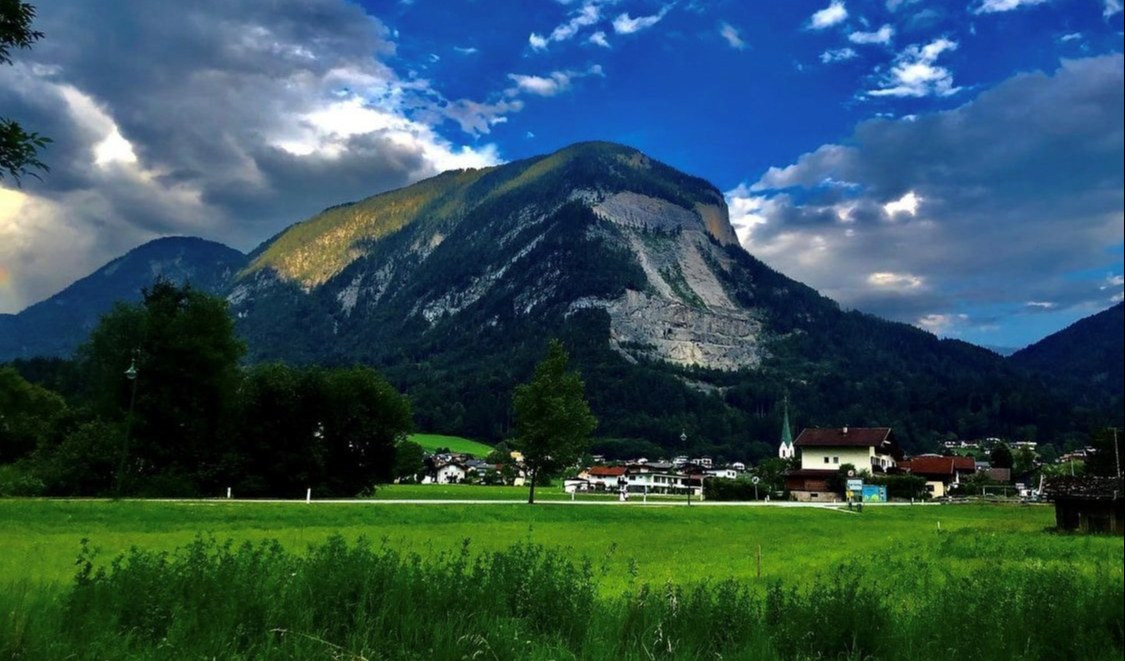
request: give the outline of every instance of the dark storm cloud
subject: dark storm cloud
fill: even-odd
[[[453,167],[478,166],[497,160],[493,147],[458,149],[411,115],[416,109],[448,103],[422,81],[402,80],[383,62],[395,51],[386,28],[358,6],[338,0],[218,1],[171,3],[131,0],[95,2],[71,0],[42,4],[36,27],[47,35],[33,50],[19,53],[16,66],[0,68],[0,106],[26,126],[55,140],[43,156],[52,169],[42,182],[28,182],[24,191],[0,190],[0,261],[11,272],[14,290],[0,293],[0,311],[9,311],[46,296],[137,243],[165,234],[193,234],[232,243],[242,249],[327,206],[371,195]]]
[[[1123,60],[1121,55],[1064,61],[1056,72],[1020,74],[953,110],[897,120],[877,119],[861,123],[846,143],[823,146],[798,158],[792,166],[770,169],[756,184],[727,193],[735,209],[750,210],[736,216],[745,246],[785,272],[826,291],[846,304],[914,323],[926,314],[948,314],[957,304],[1026,306],[1027,301],[1048,302],[1056,309],[1110,298],[1121,290],[1102,291],[1097,282],[1068,274],[1113,263],[1112,247],[1122,242],[1124,153]]]

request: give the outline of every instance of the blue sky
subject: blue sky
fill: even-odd
[[[0,104],[30,127],[52,136],[51,177],[0,191],[0,311],[17,311],[145,240],[168,234],[196,234],[246,249],[323,206],[401,186],[447,168],[487,165],[551,151],[578,140],[603,139],[630,144],[673,166],[708,179],[726,193],[743,246],[772,266],[852,307],[986,345],[1017,348],[1122,299],[1123,205],[1122,14],[1119,0],[922,0],[779,2],[601,0],[349,2],[341,0],[218,1],[158,6],[139,0],[99,3],[61,0],[39,8],[45,40],[0,74]]]

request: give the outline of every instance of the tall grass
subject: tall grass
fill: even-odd
[[[100,569],[84,544],[73,584],[55,591],[25,585],[0,596],[0,657],[19,659],[195,658],[248,659],[330,658],[349,659],[962,659],[1121,659],[1124,598],[1120,564],[1077,568],[1035,564],[954,575],[937,559],[919,559],[889,553],[856,559],[826,570],[800,585],[734,579],[688,584],[648,585],[628,576],[628,590],[609,598],[599,588],[611,565],[575,562],[561,552],[526,542],[496,551],[471,552],[467,542],[456,551],[425,558],[361,540],[351,544],[336,536],[302,554],[291,553],[275,542],[233,544],[202,537],[173,553],[133,549]],[[960,553],[975,540],[948,536],[946,551]]]

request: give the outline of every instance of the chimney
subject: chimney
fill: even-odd
[[[848,427],[846,426],[844,426],[842,431],[845,436],[848,432]]]

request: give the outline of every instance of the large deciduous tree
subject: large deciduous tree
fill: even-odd
[[[543,477],[576,461],[589,446],[590,436],[597,423],[585,399],[584,385],[578,373],[568,370],[568,355],[559,341],[551,340],[547,357],[537,366],[530,382],[516,387],[514,398],[514,405],[516,421],[516,442],[523,455],[529,475],[529,504],[533,504],[536,484]]]
[[[141,304],[120,304],[104,316],[79,354],[97,414],[107,420],[124,421],[131,430],[123,485],[135,492],[149,492],[164,495],[210,493],[219,485],[218,472],[228,437],[239,377],[238,361],[244,352],[223,299],[160,279],[144,292]],[[135,360],[136,382],[126,377],[125,371]],[[135,408],[129,421],[131,390],[136,387]]]

